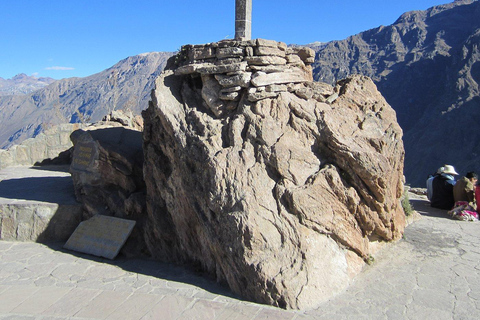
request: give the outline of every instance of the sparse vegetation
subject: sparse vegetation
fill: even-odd
[[[365,259],[365,263],[369,264],[367,265],[371,265],[375,262],[375,258],[371,255],[369,254],[367,258]]]
[[[407,217],[413,214],[414,209],[410,201],[408,194],[408,188],[405,188],[403,196],[401,200],[401,204],[405,214]]]

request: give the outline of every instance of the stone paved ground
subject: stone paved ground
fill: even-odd
[[[273,319],[277,320],[330,319],[480,319],[480,223],[455,221],[448,218],[444,211],[431,209],[423,198],[411,199],[414,206],[424,217],[408,227],[403,240],[388,247],[375,257],[374,265],[367,267],[346,292],[321,305],[318,309],[300,312],[287,311],[242,301],[230,296],[227,290],[182,268],[151,261],[118,259],[112,262],[86,255],[76,254],[62,250],[60,245],[45,246],[41,244],[0,241],[0,319]]]

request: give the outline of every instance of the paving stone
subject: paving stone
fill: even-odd
[[[180,316],[184,319],[190,319],[205,320],[218,319],[221,315],[221,314],[225,312],[225,304],[213,301],[203,300],[196,300],[194,304],[188,309],[184,311]]]
[[[38,319],[34,316],[23,315],[15,314],[11,314],[13,315],[8,315],[4,316],[0,315],[0,319],[3,320],[33,320]]]
[[[34,295],[40,288],[29,286],[10,286],[7,290],[3,291],[0,295],[0,314],[4,314],[9,313],[23,302]]]
[[[93,290],[78,288],[73,288],[65,295],[59,300],[43,312],[42,311],[42,315],[49,315],[56,316],[71,317],[84,307],[98,295],[102,292],[98,290]]]
[[[443,288],[443,289],[448,291],[448,290],[450,286],[452,276],[449,272],[445,274],[439,274],[435,277],[432,277],[431,274],[419,274],[417,277],[417,284],[420,288],[431,289],[439,289],[439,287]]]
[[[416,303],[421,305],[425,307],[440,310],[452,310],[455,296],[447,291],[431,289],[420,289],[413,293],[413,298]]]
[[[204,290],[197,290],[193,296],[195,298],[202,299],[215,300],[215,297],[216,299],[218,295]]]
[[[254,319],[263,320],[273,319],[276,320],[291,320],[295,318],[296,314],[293,312],[288,311],[284,311],[280,309],[266,308],[262,309],[261,309]]]
[[[0,241],[0,255],[1,257],[2,253],[8,251],[12,246],[13,248],[14,243],[12,242],[8,242]]]
[[[229,303],[226,308],[224,312],[219,316],[219,319],[223,320],[235,320],[254,319],[255,317],[260,311],[262,307],[261,306]]]
[[[427,308],[423,306],[419,305],[412,305],[407,308],[406,317],[406,319],[425,319],[446,320],[450,320],[453,318],[452,317],[451,313],[446,313],[436,309]]]
[[[0,285],[0,294],[2,294],[2,293],[10,288],[10,286]]]
[[[72,288],[43,287],[34,292],[36,293],[30,296],[19,305],[12,310],[13,313],[26,314],[40,314],[45,311],[69,292]]]
[[[385,311],[385,313],[386,317],[390,320],[401,320],[405,319],[406,315],[406,306],[404,305],[391,305],[393,306],[388,306]]]
[[[185,283],[174,281],[168,281],[166,285],[168,289],[169,288],[178,290],[181,289],[191,290],[192,289],[192,285]]]
[[[33,281],[36,286],[42,287],[47,286],[55,286],[57,283],[56,279],[50,276],[47,276],[39,278]]]
[[[112,281],[120,279],[126,276],[132,275],[124,270],[113,265],[98,263],[93,266],[93,267],[89,269],[89,276],[93,278],[97,278],[102,279],[105,281]]]
[[[174,290],[164,288],[160,288],[156,287],[157,288],[148,287],[144,287],[135,291],[135,292],[140,293],[145,293],[159,295],[167,295],[176,294],[176,291]]]
[[[475,313],[476,308],[476,304],[469,301],[468,297],[458,297],[457,295],[455,305],[453,313],[454,317],[452,318],[457,319],[479,319],[479,315],[476,311]]]
[[[130,320],[131,319],[139,319],[148,313],[151,308],[157,304],[159,300],[163,299],[163,296],[152,295],[146,294],[136,293],[131,295],[112,313],[105,319],[117,320],[124,319]]]
[[[88,271],[88,267],[87,265],[75,264],[64,264],[58,266],[50,273],[52,276],[60,281],[70,281],[73,275],[84,274]]]
[[[75,317],[91,318],[98,319],[102,319],[115,312],[127,299],[130,295],[130,293],[126,293],[109,291],[104,291],[96,296],[89,304],[85,306],[79,311],[75,315]]]
[[[194,300],[180,296],[169,295],[165,296],[144,315],[141,319],[155,319],[170,320],[179,319],[181,314],[195,302]]]

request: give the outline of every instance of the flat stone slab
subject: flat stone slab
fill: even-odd
[[[32,167],[26,166],[10,167],[0,170],[0,240],[29,241],[66,241],[81,220],[82,214],[81,204],[76,201],[71,175],[68,170],[69,166],[55,166],[38,166]]]
[[[0,170],[0,204],[11,204],[54,203],[62,205],[80,205],[76,202],[72,179],[68,170],[69,166],[41,166],[35,167],[21,166],[19,167],[10,167]]]
[[[63,247],[66,249],[94,255],[107,258],[113,260],[117,255],[131,233],[136,222],[132,220],[123,219],[107,216],[97,215],[88,220],[81,222]]]

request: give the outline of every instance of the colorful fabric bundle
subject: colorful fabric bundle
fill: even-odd
[[[459,201],[457,202],[456,202],[453,209],[449,211],[448,212],[448,213],[452,218],[464,221],[478,221],[478,214],[473,207],[472,207],[465,201]]]

